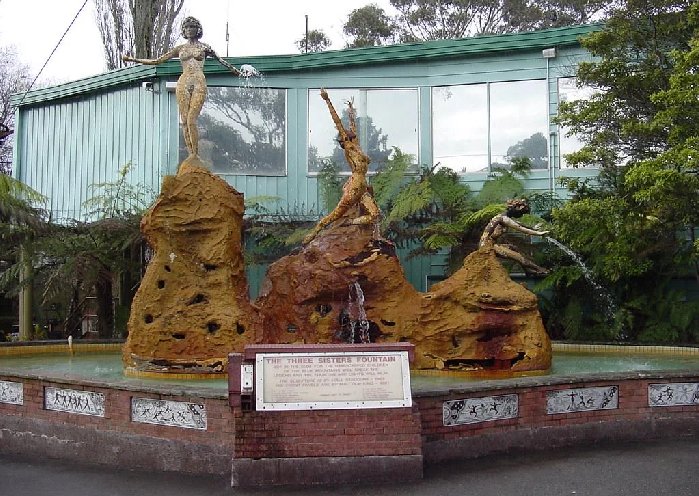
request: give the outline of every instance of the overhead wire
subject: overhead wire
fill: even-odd
[[[26,96],[31,89],[54,54],[78,17],[88,2],[90,0],[85,0],[80,8],[68,26],[56,45],[51,52],[32,82],[23,94],[22,98],[15,108],[21,106],[26,97]]]

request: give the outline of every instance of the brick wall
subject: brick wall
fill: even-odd
[[[415,406],[411,408],[396,408],[365,410],[283,411],[240,412],[236,414],[236,439],[235,458],[314,457],[332,456],[337,457],[362,456],[421,455],[421,428],[419,412]]]

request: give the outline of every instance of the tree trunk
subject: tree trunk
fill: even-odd
[[[97,310],[97,328],[99,337],[105,339],[113,338],[114,332],[114,312],[112,282],[111,273],[107,272],[97,279],[95,287]]]

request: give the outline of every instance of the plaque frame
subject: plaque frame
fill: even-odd
[[[255,409],[259,411],[308,410],[357,409],[392,408],[412,407],[412,397],[410,383],[409,352],[405,351],[311,351],[289,352],[263,352],[255,354]],[[400,363],[401,383],[400,390],[402,397],[398,399],[371,399],[344,401],[327,401],[311,398],[304,398],[299,401],[280,402],[270,401],[265,401],[264,394],[265,387],[264,380],[265,359],[286,358],[314,358],[316,357],[396,357]],[[363,364],[357,364],[359,368]]]

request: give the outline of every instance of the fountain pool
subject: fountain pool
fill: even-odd
[[[226,378],[192,379],[179,377],[174,373],[172,378],[164,374],[159,378],[125,376],[120,352],[84,351],[71,355],[65,352],[33,353],[31,348],[25,348],[26,352],[7,356],[0,356],[0,374],[13,374],[67,380],[87,381],[126,386],[147,386],[166,389],[171,388],[193,390],[200,389],[224,394],[228,387]],[[686,348],[634,347],[638,350],[632,353],[623,351],[624,347],[587,347],[594,351],[582,351],[586,345],[575,347],[555,344],[551,370],[542,376],[551,378],[572,377],[581,378],[610,373],[636,373],[666,371],[699,371],[699,349]],[[505,381],[509,378],[480,377],[465,373],[429,371],[413,371],[412,384],[414,391],[424,391],[435,385],[457,387],[463,383],[471,384],[488,380]],[[542,373],[534,372],[530,374],[522,373],[517,377],[540,377]]]
[[[699,348],[603,347],[555,344],[552,370],[549,374],[502,379],[482,379],[460,376],[412,373],[412,407],[341,410],[256,411],[232,405],[224,379],[193,380],[124,377],[118,344],[91,354],[78,344],[72,357],[64,344],[42,349],[53,353],[36,354],[42,347],[0,347],[0,452],[53,458],[132,469],[231,475],[233,486],[366,482],[421,478],[424,464],[436,464],[458,458],[471,458],[500,452],[537,450],[570,445],[699,435]]]

